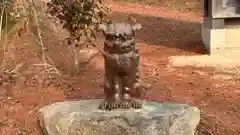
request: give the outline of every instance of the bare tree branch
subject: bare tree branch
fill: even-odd
[[[0,23],[0,42],[2,38],[3,21],[3,19],[5,10],[7,3],[7,2],[8,1],[4,0],[3,0],[2,4],[3,2],[1,9]]]

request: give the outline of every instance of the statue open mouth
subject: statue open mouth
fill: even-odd
[[[121,51],[125,52],[129,52],[133,49],[132,48],[129,44],[129,46],[124,46],[120,47]]]

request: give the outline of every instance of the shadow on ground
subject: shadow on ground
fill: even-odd
[[[159,45],[171,48],[175,48],[190,52],[200,53],[201,54],[205,53],[205,50],[201,40],[201,30],[200,23],[196,22],[190,22],[165,18],[148,16],[144,16],[139,14],[131,14],[116,13],[109,15],[108,19],[110,19],[114,22],[120,22],[122,21],[127,22],[131,22],[129,19],[129,15],[133,17],[136,21],[142,25],[142,29],[137,33],[137,37],[139,41],[139,42],[143,42],[150,45]]]

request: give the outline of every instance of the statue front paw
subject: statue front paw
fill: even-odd
[[[106,110],[111,110],[115,109],[122,108],[121,102],[118,101],[112,102],[103,101],[99,106],[99,109]]]
[[[131,108],[139,109],[142,108],[142,101],[138,100],[135,100],[131,101],[130,105],[131,103]]]

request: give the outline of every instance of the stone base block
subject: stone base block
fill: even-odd
[[[139,109],[118,109],[110,111],[106,111],[97,109],[102,100],[83,100],[81,101],[72,101],[56,103],[53,104],[40,109],[40,115],[39,119],[40,125],[44,135],[194,135],[195,130],[200,120],[200,112],[198,108],[182,104],[176,104],[146,101],[143,102],[143,108]]]
[[[203,26],[202,24],[202,40],[204,44],[210,55],[222,53],[226,53],[230,51],[239,51],[240,53],[240,37],[239,39],[240,32],[240,28],[233,28],[215,29],[211,29]]]

